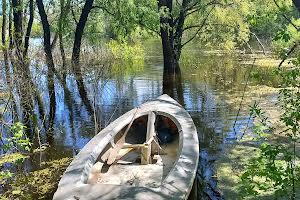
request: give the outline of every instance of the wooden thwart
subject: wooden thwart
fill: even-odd
[[[154,112],[150,112],[148,115],[147,132],[146,137],[146,141],[141,149],[141,164],[151,164],[152,160],[151,159],[152,150],[151,152],[152,146],[152,142],[154,142],[154,138],[156,134],[155,133],[155,122],[156,116]]]
[[[101,157],[104,163],[107,159],[107,164],[110,165],[114,163],[117,157],[118,153],[123,146],[125,142],[126,135],[127,135],[129,130],[132,125],[137,113],[139,108],[137,107],[135,112],[132,118],[130,123],[127,127],[124,133],[121,138],[117,141],[115,145],[106,151]]]

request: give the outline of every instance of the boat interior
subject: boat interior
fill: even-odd
[[[151,112],[147,115],[141,116],[137,118],[133,117],[130,123],[124,126],[113,138],[106,146],[91,169],[87,182],[89,184],[103,184],[128,185],[146,187],[160,187],[162,183],[176,163],[179,155],[179,135],[178,128],[174,122],[168,117]]]

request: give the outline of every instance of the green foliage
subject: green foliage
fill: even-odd
[[[291,1],[282,0],[278,0],[275,2],[279,3],[282,9],[279,9],[276,5],[273,0],[254,0],[252,6],[252,13],[247,16],[247,20],[251,27],[251,30],[259,36],[267,39],[269,38],[273,38],[276,33],[281,30],[284,26],[288,24],[287,20],[283,17],[282,13],[290,13],[290,15],[295,15],[295,13],[291,12],[293,10],[293,6]]]
[[[118,59],[122,59],[123,61],[142,60],[144,59],[144,50],[141,44],[140,43],[136,43],[132,45],[131,45],[126,42],[120,42],[113,40],[111,40],[107,45],[110,50],[115,58]]]
[[[20,153],[11,153],[9,154],[5,154],[5,155],[0,157],[0,167],[1,167],[6,163],[11,163],[13,164],[21,162],[25,159],[29,157]]]
[[[72,160],[71,158],[63,158],[43,163],[42,164],[42,168],[36,171],[31,172],[27,175],[21,174],[16,174],[15,178],[13,182],[8,181],[5,183],[9,184],[10,190],[7,190],[2,196],[3,199],[35,199],[35,197],[31,194],[38,195],[39,199],[46,199],[53,198],[49,195],[53,194],[61,177],[61,175]]]
[[[282,58],[286,58],[287,55],[286,54],[287,52],[291,47],[294,43],[300,40],[300,34],[296,28],[292,25],[290,24],[286,26],[279,30],[274,38],[273,43],[272,43],[274,47],[281,57]],[[298,20],[292,20],[295,25],[300,26],[300,19],[296,19]]]
[[[4,184],[6,180],[12,177],[13,176],[13,172],[12,174],[9,170],[3,170],[5,171],[0,171],[0,184]]]
[[[157,1],[151,0],[122,0],[120,1],[102,0],[97,4],[100,4],[104,11],[105,15],[103,22],[107,36],[110,38],[118,40],[131,40],[136,38],[134,37],[147,37],[152,34],[153,34],[153,30],[159,30],[159,15],[157,11]]]
[[[11,137],[4,138],[5,142],[4,146],[3,144],[3,149],[6,151],[10,151],[14,152],[19,151],[30,151],[32,143],[30,141],[25,132],[26,128],[21,122],[16,122],[11,128]]]
[[[252,117],[259,119],[253,130],[257,137],[256,140],[262,143],[259,146],[259,156],[251,159],[245,171],[241,177],[241,182],[243,187],[241,187],[242,192],[240,193],[247,195],[252,195],[256,196],[264,192],[274,193],[276,197],[277,196],[283,196],[288,194],[292,197],[294,187],[293,182],[296,184],[300,184],[300,165],[295,166],[296,160],[298,159],[294,153],[294,149],[289,147],[282,144],[271,143],[269,140],[270,134],[266,134],[273,129],[267,126],[267,118],[261,108],[256,104],[250,108],[250,113]]]
[[[24,161],[24,159],[28,158],[29,157],[20,153],[11,153],[9,154],[5,154],[5,155],[0,157],[0,168],[1,168],[6,164],[12,164],[14,165],[20,163]],[[13,176],[13,172],[12,174],[9,170],[1,170],[0,175],[0,184],[4,184],[7,180]]]
[[[242,189],[242,193],[246,191],[245,195],[258,195],[263,192],[275,193],[275,196],[283,196],[287,194],[292,194],[293,180],[299,185],[300,181],[299,166],[294,167],[293,164],[294,163],[292,158],[293,152],[285,147],[280,145],[274,145],[266,143],[262,143],[260,146],[260,153],[259,157],[250,160],[249,164],[247,166],[247,170],[242,174],[241,178],[243,186]]]
[[[35,38],[39,38],[43,36],[43,31],[41,25],[42,24],[40,24],[36,22],[35,22],[32,24],[31,37]]]
[[[283,82],[282,87],[284,88],[280,90],[280,95],[281,107],[283,108],[284,112],[281,118],[285,125],[292,135],[289,135],[294,138],[292,139],[297,139],[294,137],[299,136],[300,127],[299,122],[300,124],[300,93],[299,89],[300,87],[299,83],[300,77],[300,69],[299,67],[295,67],[295,68],[282,72],[281,76],[283,77]]]
[[[263,192],[269,192],[273,193],[277,196],[283,196],[288,194],[290,199],[295,199],[296,188],[300,186],[300,161],[297,149],[300,141],[300,125],[300,92],[299,88],[300,72],[299,63],[294,60],[295,68],[284,70],[280,69],[276,72],[278,76],[280,76],[282,80],[280,93],[279,94],[279,104],[283,111],[280,121],[284,124],[284,137],[288,138],[288,143],[277,143],[270,141],[270,133],[275,129],[268,127],[267,118],[262,110],[256,104],[250,108],[250,113],[257,121],[254,127],[253,131],[261,143],[259,147],[260,152],[258,157],[252,159],[241,177],[242,188],[245,193],[256,196]]]
[[[251,9],[252,3],[249,1],[235,0],[229,3],[225,1],[223,2],[225,6],[216,6],[208,20],[208,23],[203,33],[199,34],[199,37],[204,44],[214,47],[218,47],[222,49],[231,50],[248,41],[250,37],[249,29],[250,25],[246,21],[247,16],[251,14],[252,10]],[[193,17],[197,17],[200,15],[195,16]]]

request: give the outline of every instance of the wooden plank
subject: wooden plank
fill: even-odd
[[[145,145],[141,150],[141,155],[142,153],[141,160],[141,164],[150,164],[151,162],[151,148],[152,144],[151,144],[154,138],[155,134],[155,123],[156,115],[154,112],[150,112],[148,115],[147,132]]]
[[[135,149],[133,148],[124,148],[122,149],[118,152],[117,160],[118,159],[120,159],[121,158],[131,151]]]
[[[130,123],[127,127],[124,134],[122,136],[116,143],[114,147],[111,148],[113,149],[111,149],[107,160],[107,164],[110,165],[114,163],[117,157],[118,153],[122,148],[125,142],[126,135],[127,135],[129,130],[132,125],[137,113],[139,109],[139,107],[137,107],[135,112]]]
[[[127,148],[135,148],[136,149],[141,148],[145,146],[145,144],[124,144],[124,147],[123,145],[122,149]]]

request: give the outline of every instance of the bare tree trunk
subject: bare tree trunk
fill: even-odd
[[[78,22],[76,28],[74,42],[73,46],[72,59],[72,66],[74,71],[80,71],[79,63],[80,59],[80,51],[83,33],[84,31],[85,25],[87,21],[88,16],[93,6],[93,4],[94,0],[86,0],[85,4],[83,8]]]
[[[9,51],[12,51],[13,45],[13,38],[12,33],[13,31],[12,28],[13,30],[12,25],[12,6],[9,6],[9,28],[8,26],[9,32]]]
[[[31,33],[32,25],[33,25],[34,15],[34,2],[35,1],[31,0],[29,2],[29,21],[28,21],[26,33],[25,37],[24,48],[23,56],[26,60],[27,58],[28,49],[29,45],[29,41]]]
[[[181,55],[182,43],[182,37],[184,29],[183,29],[188,5],[191,0],[184,0],[181,2],[181,6],[179,14],[177,18],[173,19],[172,14],[172,9],[173,0],[158,0],[158,8],[160,13],[163,12],[160,17],[160,34],[162,43],[163,53],[164,66],[163,77],[163,92],[168,94],[174,97],[174,89],[176,88],[180,90],[182,89],[181,76],[179,61]],[[180,91],[178,95],[181,100],[183,99]],[[177,81],[181,81],[178,84]]]
[[[4,65],[5,73],[7,81],[8,86],[10,86],[11,82],[10,74],[9,70],[8,55],[6,41],[6,31],[7,15],[6,11],[7,7],[6,0],[2,0],[2,37],[1,35],[2,41],[2,48],[4,56]]]
[[[94,0],[86,0],[86,1],[83,8],[78,22],[76,28],[72,54],[72,68],[75,74],[78,85],[79,92],[81,97],[87,108],[92,114],[93,110],[93,109],[88,99],[86,89],[85,91],[84,85],[83,78],[79,64],[80,64],[80,51],[83,33],[87,20],[89,14],[93,6],[93,4]]]
[[[174,73],[180,70],[179,61],[181,55],[182,43],[182,37],[184,29],[183,28],[186,16],[187,8],[191,0],[183,0],[181,3],[179,16],[173,20],[172,13],[172,9],[173,0],[158,0],[158,6],[159,12],[163,11],[163,13],[168,13],[160,15],[160,33],[162,44],[163,49],[164,67],[164,73]]]
[[[44,7],[43,0],[36,0],[37,5],[42,24],[43,28],[44,36],[44,48],[46,59],[46,60],[48,67],[48,86],[50,102],[49,124],[48,128],[50,129],[52,128],[55,116],[56,104],[55,95],[54,74],[55,68],[52,54],[51,45],[51,38],[50,27]],[[51,135],[49,129],[48,132],[47,130],[48,134],[47,133],[48,140],[52,141],[52,136],[54,135]]]
[[[176,72],[175,71],[175,65],[174,61],[173,48],[172,43],[173,45],[172,36],[172,28],[173,24],[169,22],[171,21],[170,20],[165,14],[160,16],[160,25],[161,23],[160,29],[160,33],[162,44],[163,51],[164,67],[164,73],[168,74]],[[163,8],[165,12],[169,12],[171,15],[172,9],[172,0],[159,0],[158,3],[158,8],[160,13]]]
[[[21,0],[12,0],[13,15],[14,29],[14,42],[16,47],[19,52],[21,52],[22,37],[23,29],[22,31],[23,22],[22,24],[23,17],[22,8],[22,4]]]
[[[10,46],[13,51],[10,56],[14,71],[14,76],[18,78],[14,80],[18,82],[16,86],[20,92],[22,111],[23,122],[27,128],[27,135],[30,131],[30,117],[33,116],[33,103],[32,99],[30,95],[32,88],[27,84],[29,79],[29,68],[25,65],[23,55],[23,25],[23,2],[20,0],[12,0],[12,9],[13,17],[12,15],[13,29],[10,22],[10,32],[11,42]],[[30,134],[29,137],[33,137]]]
[[[176,66],[176,70],[180,70],[179,65],[178,65],[181,54],[182,45],[182,41],[183,29],[186,15],[186,11],[190,0],[183,0],[181,6],[180,12],[178,18],[177,17],[176,29],[175,29],[173,46],[174,50],[174,57],[175,61],[178,66]]]
[[[70,0],[67,0],[66,4],[65,5],[65,0],[60,0],[60,7],[61,11],[59,21],[58,27],[59,29],[58,35],[59,33],[59,44],[61,55],[62,62],[62,66],[63,70],[67,70],[66,69],[67,64],[66,61],[66,57],[64,47],[63,36],[63,32],[65,25],[65,19],[68,14],[70,10]],[[63,72],[63,76],[64,80],[66,79],[66,75],[65,71]]]
[[[30,39],[31,32],[34,19],[34,0],[30,0],[29,3],[29,19],[27,23],[27,25],[24,42],[24,49],[23,54],[24,64],[24,68],[27,68],[28,74],[29,72],[30,61],[28,58],[29,39]],[[31,79],[29,78],[29,80],[27,80],[32,89],[32,90],[35,95],[36,100],[38,104],[39,114],[40,112],[41,118],[42,119],[46,118],[45,117],[44,104],[42,99],[39,93],[37,88]],[[34,127],[36,124],[37,123],[33,123]],[[43,120],[42,120],[43,122],[45,121]],[[43,124],[44,126],[46,125],[44,124]],[[28,76],[29,77],[29,73]]]
[[[58,40],[58,35],[57,32],[54,36],[54,37],[50,46],[51,46],[51,50],[53,50],[55,48],[57,40]]]

